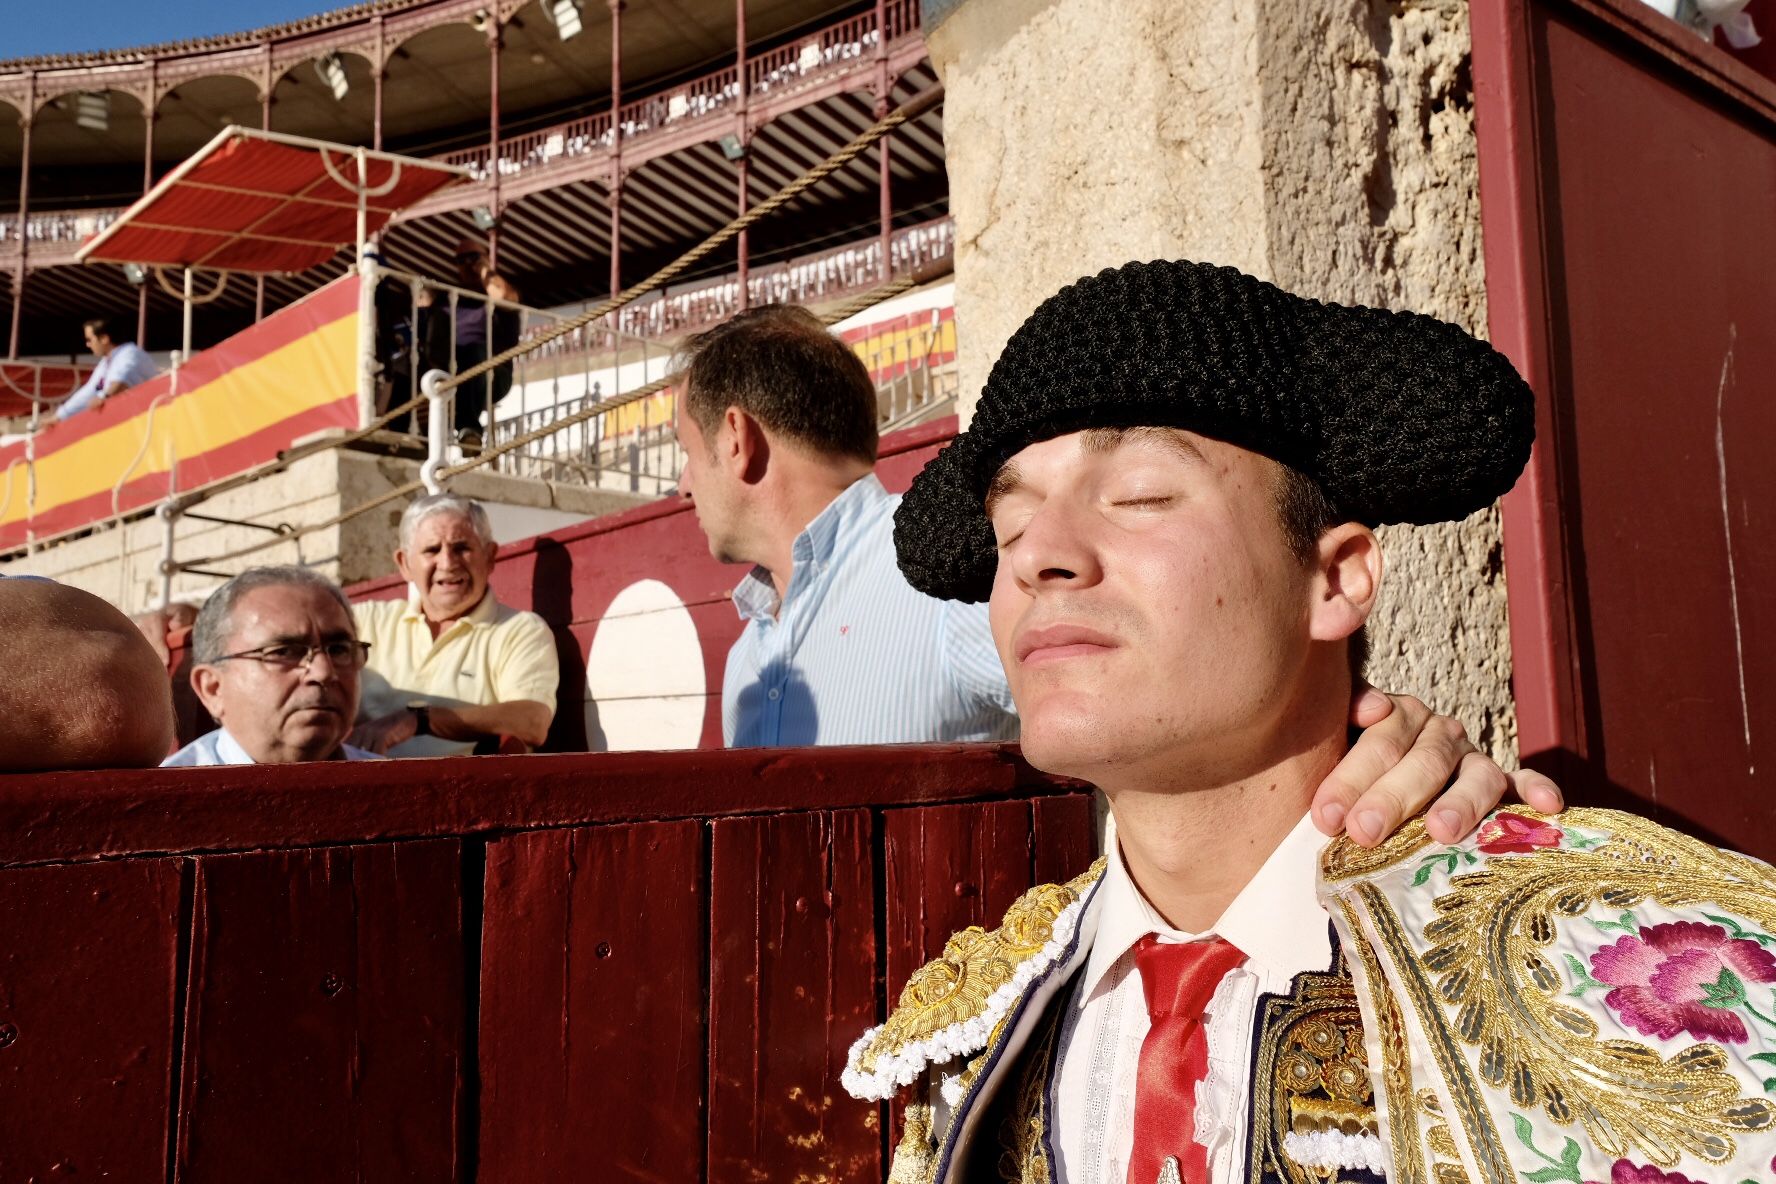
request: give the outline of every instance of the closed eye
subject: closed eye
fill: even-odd
[[[1176,500],[1175,496],[1167,495],[1154,496],[1119,500],[1110,503],[1115,506],[1156,508],[1170,504]]]

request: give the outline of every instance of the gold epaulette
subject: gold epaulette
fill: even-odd
[[[1102,875],[1107,862],[1100,858],[1086,873],[1065,884],[1042,884],[1024,893],[1008,909],[999,927],[990,931],[971,926],[947,940],[942,954],[911,976],[887,1022],[865,1033],[851,1048],[842,1080],[846,1091],[863,1100],[883,1100],[918,1078],[928,1068],[976,1053],[988,1045],[997,1028],[1029,985],[1051,966],[1071,940],[1086,892]]]

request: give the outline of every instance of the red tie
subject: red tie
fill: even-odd
[[[1208,1038],[1203,1022],[1205,1009],[1223,977],[1246,959],[1242,952],[1223,939],[1163,944],[1150,934],[1136,944],[1136,960],[1152,1025],[1139,1052],[1133,1145],[1126,1184],[1156,1184],[1168,1158],[1176,1158],[1184,1184],[1209,1184],[1207,1151],[1194,1140],[1196,1090],[1208,1069]]]

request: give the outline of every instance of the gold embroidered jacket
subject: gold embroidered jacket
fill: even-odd
[[[1322,856],[1320,896],[1340,938],[1339,966],[1298,978],[1290,996],[1262,999],[1253,1059],[1247,1180],[1304,1183],[1375,1178],[1338,1149],[1379,1139],[1387,1178],[1411,1184],[1776,1184],[1776,869],[1748,857],[1717,849],[1628,814],[1579,808],[1553,819],[1522,808],[1494,813],[1473,837],[1451,848],[1434,844],[1416,822],[1374,852],[1335,840]],[[1035,887],[1014,904],[997,930],[966,929],[909,981],[892,1016],[852,1047],[843,1082],[854,1096],[877,1100],[919,1081],[889,1178],[895,1184],[1054,1180],[1046,1087],[1060,1001],[1091,947],[1102,861],[1072,883]]]

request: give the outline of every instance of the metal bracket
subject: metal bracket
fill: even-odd
[[[294,535],[296,528],[288,523],[280,523],[275,526],[271,525],[202,514],[186,511],[180,515],[188,519],[224,525],[253,529],[284,536]]]

